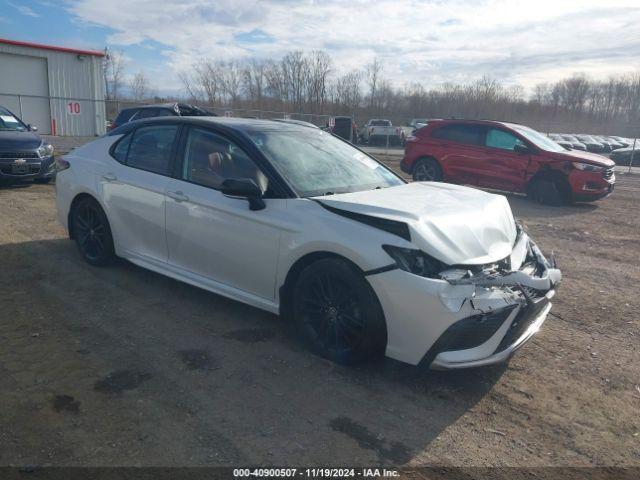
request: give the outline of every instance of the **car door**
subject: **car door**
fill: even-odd
[[[484,172],[479,178],[479,186],[510,191],[523,191],[526,181],[526,174],[531,158],[530,150],[516,151],[517,146],[526,147],[525,142],[513,133],[503,129],[491,127],[486,131],[485,142],[485,149]]]
[[[135,255],[151,261],[167,262],[168,256],[165,231],[165,193],[173,167],[173,159],[177,145],[179,126],[175,124],[157,124],[148,126],[141,126],[118,141],[110,153],[116,159],[102,174],[100,180],[103,198],[118,249],[125,255]]]
[[[446,180],[462,184],[477,185],[480,176],[483,172],[485,156],[484,141],[485,126],[470,124],[449,124],[436,129],[432,136],[437,143],[437,147],[441,153],[439,158]]]
[[[223,293],[231,288],[235,297],[242,295],[239,291],[253,297],[248,299],[251,303],[261,303],[257,298],[271,302],[275,299],[275,281],[281,231],[279,227],[285,217],[286,199],[271,198],[269,181],[246,152],[233,141],[218,132],[204,128],[192,126],[184,134],[180,152],[181,164],[174,178],[167,186],[166,230],[170,264],[207,282],[214,282],[213,288]],[[266,208],[257,211],[250,210],[246,199],[229,197],[220,192],[221,182],[229,178],[252,178],[265,193]]]

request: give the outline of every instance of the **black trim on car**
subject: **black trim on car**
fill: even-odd
[[[469,349],[481,345],[490,339],[500,328],[509,317],[517,305],[512,305],[496,311],[484,314],[479,314],[464,318],[454,323],[447,328],[426,353],[420,362],[419,366],[429,367],[438,354],[447,351],[456,351]],[[528,312],[525,307],[522,312]],[[520,311],[519,316],[524,314]]]
[[[393,263],[395,264],[391,264],[381,267],[377,268],[363,272],[364,276],[374,275],[377,274],[398,269],[398,268],[397,264]]]
[[[357,213],[336,208],[326,205],[322,201],[316,200],[322,207],[331,212],[336,214],[353,220],[387,232],[400,237],[410,242],[411,241],[411,237],[408,225],[403,222]]]

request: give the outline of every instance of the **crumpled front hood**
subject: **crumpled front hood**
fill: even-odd
[[[576,150],[572,150],[570,151],[554,153],[554,157],[561,160],[585,162],[588,163],[603,167],[611,167],[615,165],[615,162],[601,155],[595,153]]]
[[[408,223],[411,234],[411,242],[418,248],[449,265],[467,265],[492,263],[510,255],[517,235],[515,223],[509,204],[504,196],[488,193],[480,190],[443,183],[416,182],[405,185],[375,190],[341,194],[316,199],[331,207],[366,215]]]
[[[37,134],[27,131],[0,131],[0,150],[21,150],[28,151],[37,149],[42,143],[41,137]]]

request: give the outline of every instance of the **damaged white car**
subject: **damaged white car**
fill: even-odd
[[[146,268],[211,291],[293,319],[307,344],[318,354],[341,363],[353,363],[381,353],[404,362],[445,369],[481,366],[504,361],[538,331],[551,309],[550,301],[562,276],[552,256],[548,261],[515,220],[505,197],[473,189],[439,183],[407,183],[390,170],[356,148],[329,133],[299,125],[247,119],[174,117],[137,121],[125,125],[59,159],[56,186],[59,217],[88,263],[105,266],[117,255]]]

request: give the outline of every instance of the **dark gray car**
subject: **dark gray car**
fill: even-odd
[[[52,146],[44,141],[35,131],[35,127],[23,123],[19,118],[6,108],[0,106],[0,180],[33,180],[40,183],[47,183],[55,176],[54,154]]]

